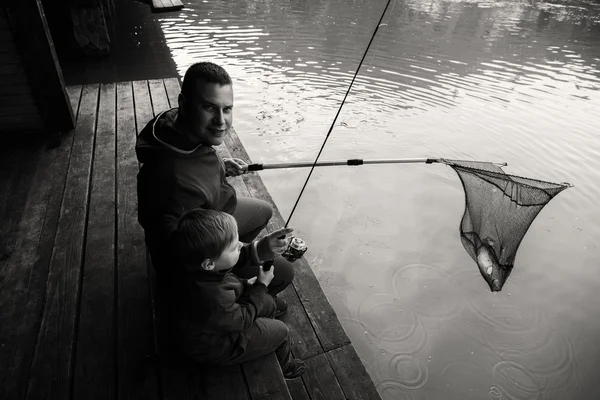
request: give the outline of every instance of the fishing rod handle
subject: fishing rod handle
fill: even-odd
[[[270,270],[274,262],[274,260],[268,260],[263,263],[263,269],[265,272]]]

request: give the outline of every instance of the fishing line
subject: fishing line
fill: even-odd
[[[364,61],[371,45],[375,37],[390,4],[392,0],[388,0],[384,10],[377,24],[366,49],[362,57],[350,84],[339,108],[336,114],[327,134],[310,170],[308,175],[286,222],[284,227],[287,227],[290,221],[292,216],[296,209],[300,199],[302,196],[309,180],[330,135],[334,127],[338,117],[349,93]]]
[[[380,40],[378,41],[374,51],[372,53],[370,61],[368,65],[369,68],[373,67],[372,66],[374,55],[376,54],[383,39],[384,38],[380,38]],[[391,9],[389,14],[388,15],[387,22],[381,24],[381,25],[386,26],[388,26],[392,15],[393,15],[394,9],[397,2],[395,0],[394,2]]]

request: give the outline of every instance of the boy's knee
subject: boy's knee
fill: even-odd
[[[268,336],[271,342],[278,346],[282,343],[289,338],[289,329],[287,325],[283,322],[279,320],[275,319],[262,317],[256,320],[256,322],[260,327],[264,335]]]
[[[279,320],[275,319],[271,319],[272,323],[272,329],[274,333],[274,336],[281,340],[282,343],[284,340],[288,339],[289,335],[289,327],[283,322]]]

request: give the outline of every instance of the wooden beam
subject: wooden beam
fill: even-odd
[[[88,203],[89,188],[99,85],[84,86],[79,115],[73,141],[70,161],[53,251],[50,262],[43,313],[30,374],[27,399],[43,397],[56,398],[68,398],[70,394],[73,356],[76,335],[75,331],[80,291],[80,282]]]
[[[70,147],[45,151],[39,143],[21,143],[24,153],[9,147],[3,150],[1,167],[5,167],[4,160],[13,161],[4,151],[8,151],[16,156],[33,153],[34,157],[22,157],[22,164],[27,164],[34,169],[34,175],[30,177],[28,169],[19,168],[19,163],[12,164],[12,168],[1,168],[0,185],[7,189],[0,229],[0,240],[2,244],[2,252],[0,260],[0,361],[0,399],[20,399],[24,398],[36,338],[48,271],[48,265],[63,192]],[[3,175],[11,170],[22,175],[17,176]],[[23,202],[22,211],[14,202]]]
[[[275,399],[288,400],[292,400],[291,396],[285,383],[284,377],[274,352],[254,360],[243,363],[242,368],[244,372],[252,400]]]
[[[338,381],[345,394],[346,398],[351,398],[354,400],[380,400],[380,397],[369,375],[352,345],[348,345],[332,350],[326,353]]]
[[[116,391],[115,334],[115,156],[115,101],[116,89],[115,84],[107,84],[100,87],[100,100],[93,161],[91,189],[83,271],[81,303],[73,391],[73,398],[107,400],[114,399]]]
[[[9,23],[19,50],[20,55],[36,100],[45,129],[52,132],[64,132],[75,128],[75,120],[65,86],[63,75],[46,20],[41,0],[22,0],[8,3],[8,13]]]
[[[357,394],[351,393],[346,397],[331,367],[325,354],[320,354],[306,360],[307,368],[305,373],[302,377],[306,385],[311,400],[344,400],[348,398],[354,399]],[[354,365],[347,365],[346,368],[352,368]]]
[[[135,153],[136,131],[136,119],[141,115],[145,115],[150,108],[150,99],[147,92],[141,94],[137,89],[137,83],[125,82],[117,84],[117,262],[118,313],[117,328],[117,344],[118,398],[135,398],[153,400],[158,399],[158,378],[156,365],[147,361],[155,351],[146,249],[143,231],[137,220],[137,193],[136,193],[138,165]]]
[[[182,9],[185,5],[179,0],[152,0],[151,2],[152,12],[163,12],[174,11]]]

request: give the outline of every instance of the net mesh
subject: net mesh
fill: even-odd
[[[477,263],[481,273],[492,291],[500,291],[512,270],[519,245],[536,216],[550,200],[570,185],[566,183],[553,183],[506,174],[499,166],[493,163],[472,161],[442,160],[454,169],[460,178],[465,192],[466,205],[460,228],[460,236],[464,247],[473,260]]]

